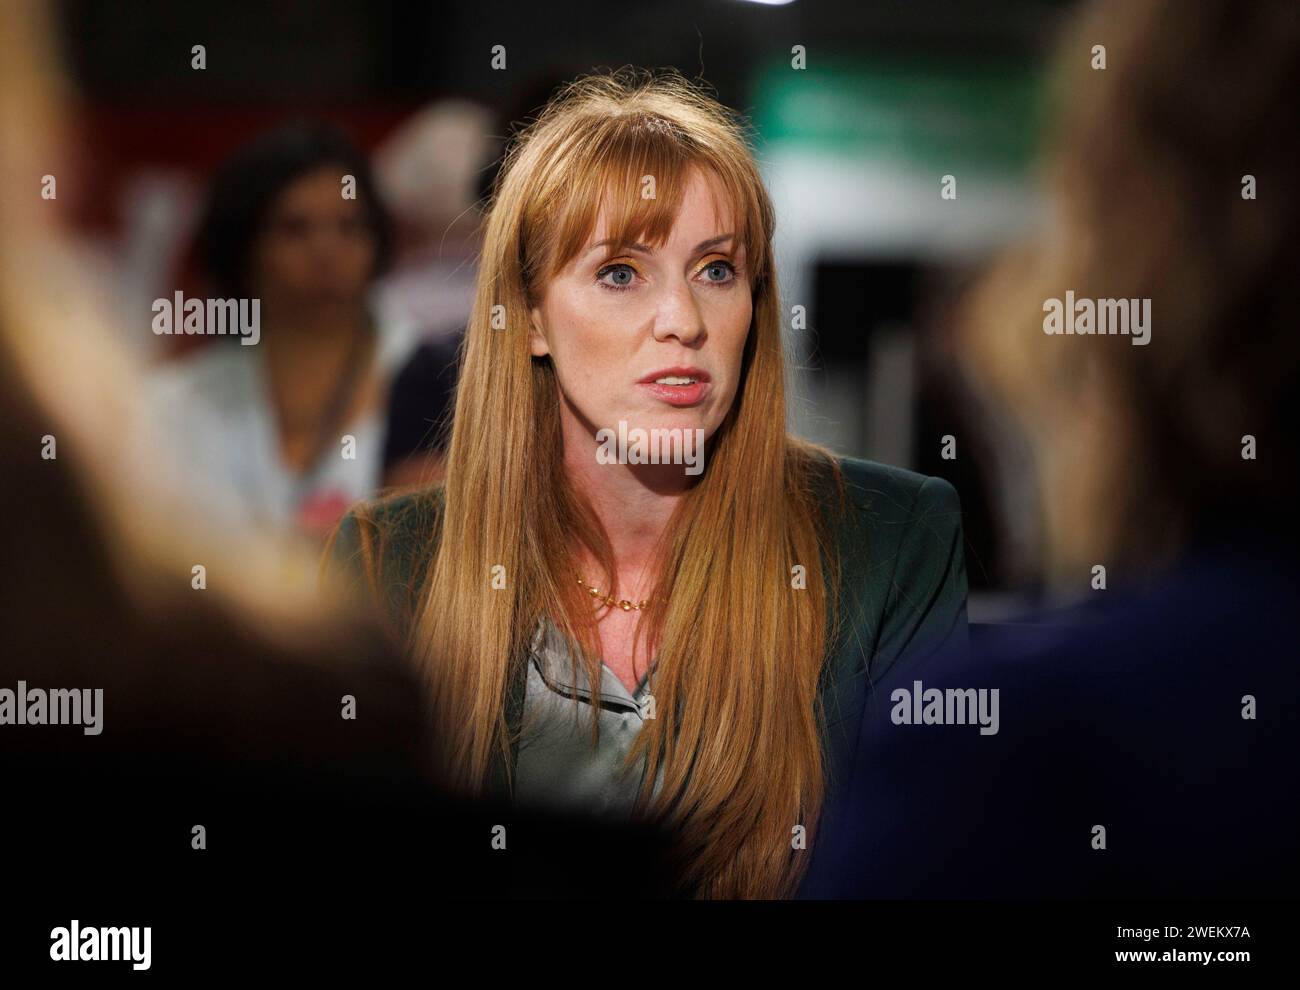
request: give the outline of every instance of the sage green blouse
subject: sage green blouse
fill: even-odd
[[[541,618],[529,649],[529,665],[516,770],[515,799],[522,805],[620,818],[629,817],[647,767],[644,756],[625,772],[624,761],[648,717],[653,717],[650,684],[655,667],[653,663],[631,694],[611,669],[601,663],[601,683],[593,693],[585,665],[574,661],[576,651],[548,616]],[[598,739],[592,744],[592,718],[597,722]],[[656,793],[662,782],[662,767],[656,781]]]

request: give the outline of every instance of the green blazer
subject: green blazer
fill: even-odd
[[[825,659],[819,691],[824,711],[820,722],[827,769],[828,803],[851,774],[859,727],[872,683],[899,664],[932,652],[966,643],[966,579],[959,500],[948,481],[863,460],[840,459],[846,497],[842,512],[833,490],[827,485],[822,502],[840,559],[839,632]],[[434,489],[380,499],[343,517],[327,554],[327,565],[349,576],[378,605],[399,636],[406,633],[418,607],[422,585],[439,537],[444,492]],[[507,700],[506,715],[514,739],[522,717],[527,668],[520,658]],[[497,760],[491,790],[507,794],[505,760]]]

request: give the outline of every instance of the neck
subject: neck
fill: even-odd
[[[282,311],[267,311],[267,332],[263,335],[268,356],[294,355],[295,361],[306,355],[325,353],[349,347],[368,324],[368,317],[364,307],[329,306],[310,309],[293,308]]]
[[[597,444],[591,431],[573,416],[562,414],[564,442],[564,464],[570,482],[586,497],[610,541],[619,579],[620,595],[640,594],[652,584],[655,576],[647,572],[657,545],[675,509],[691,484],[681,465],[642,465],[600,464],[596,457]],[[587,547],[575,547],[576,562],[590,574],[595,574],[596,560]]]
[[[261,343],[271,397],[283,437],[305,435],[319,428],[320,419],[328,410],[332,395],[336,393],[352,366],[359,361],[368,367],[374,351],[368,347],[358,355],[356,348],[362,345],[369,321],[363,308],[350,311],[312,312],[305,316],[297,312],[290,316],[270,313]],[[355,414],[354,407],[345,414]]]

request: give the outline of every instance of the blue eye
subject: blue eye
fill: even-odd
[[[626,264],[620,263],[603,267],[597,274],[597,280],[603,287],[616,291],[622,291],[631,287],[636,275],[635,269]],[[606,280],[606,276],[614,275],[616,280],[612,283]],[[625,280],[620,276],[626,276]]]
[[[722,271],[722,277],[718,278],[709,277],[706,280],[714,284],[725,284],[735,277],[736,273],[736,269],[730,262],[720,259],[711,262],[702,269],[706,273],[716,269]]]

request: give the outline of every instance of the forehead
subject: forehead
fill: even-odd
[[[340,196],[341,180],[347,170],[346,166],[325,164],[308,169],[288,179],[274,195],[271,205],[278,208],[329,205],[344,210],[354,210],[360,208],[359,198]]]
[[[693,243],[725,233],[737,233],[738,211],[719,179],[707,171],[696,168],[682,177],[682,189],[672,199],[676,203],[665,202],[660,210],[631,211],[610,191],[606,191],[584,246],[609,239],[624,243],[639,241],[656,247],[677,240]]]

